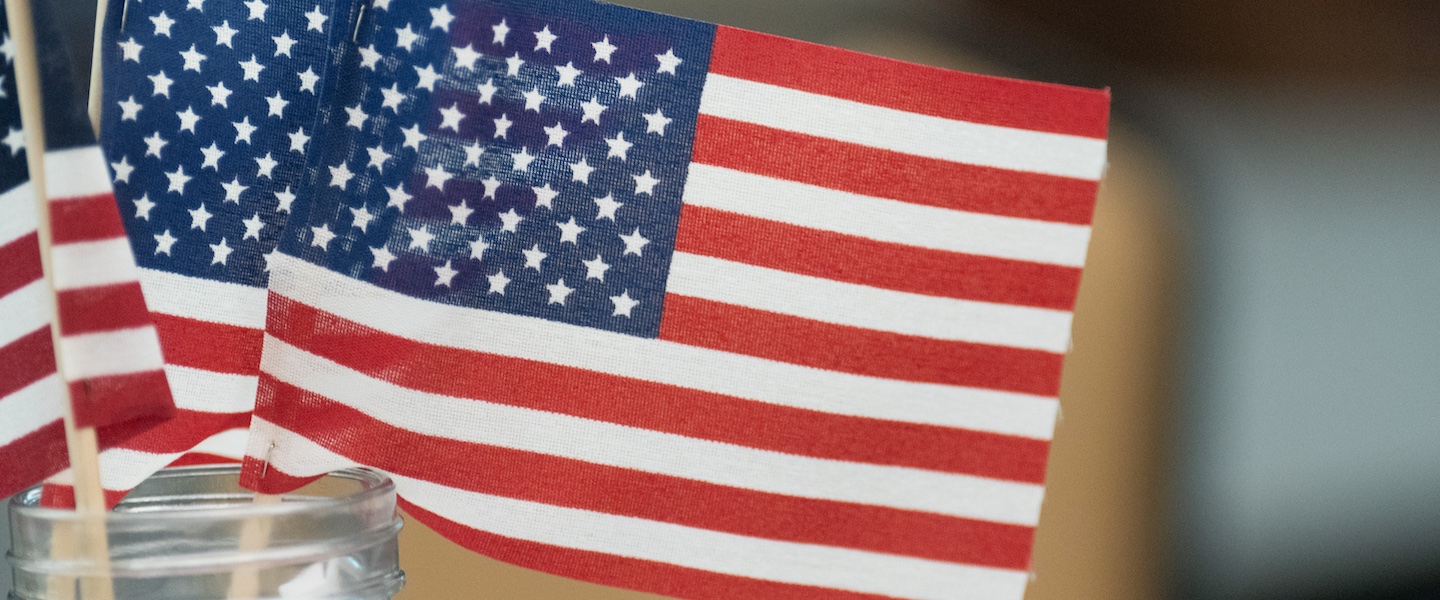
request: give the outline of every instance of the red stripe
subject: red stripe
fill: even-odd
[[[447,396],[478,399],[766,450],[845,461],[909,467],[1039,484],[1044,482],[1048,443],[1042,440],[953,428],[838,415],[768,404],[707,392],[551,364],[426,344],[397,337],[322,312],[272,293],[270,334],[303,350],[363,373],[384,373],[387,381],[410,389]],[[546,385],[514,385],[515,381],[542,382]]]
[[[815,277],[917,294],[1069,311],[1073,308],[1082,270],[1075,268],[919,248],[786,224],[694,205],[683,206],[676,250]]]
[[[1057,395],[1063,355],[1048,352],[919,337],[826,323],[667,293],[659,338],[679,343],[835,371],[892,379],[1002,390],[1047,396]]]
[[[158,313],[152,313],[166,363],[215,372],[245,375],[258,374],[264,334],[263,330],[222,324]]]
[[[240,461],[234,458],[199,452],[191,452],[183,455],[171,463],[169,467],[175,468],[189,466],[238,464]]]
[[[1098,182],[965,164],[905,154],[706,115],[699,116],[693,162],[862,195],[955,210],[1073,224],[1086,225],[1091,223]]]
[[[478,493],[663,522],[759,538],[825,545],[999,568],[1025,569],[1028,564],[1033,528],[945,516],[931,513],[767,493],[537,453],[430,436],[395,427],[347,406],[261,374],[261,387],[266,406],[257,415],[354,461],[400,475]]]
[[[68,467],[68,460],[63,421],[57,420],[45,426],[0,447],[0,496],[7,498]]]
[[[0,247],[0,298],[23,287],[43,278],[43,273],[37,234],[33,232],[16,239]]]
[[[54,348],[50,327],[46,326],[35,330],[0,348],[0,400],[47,376],[56,372]]]
[[[767,581],[694,569],[663,563],[580,550],[512,538],[477,530],[436,515],[402,498],[399,503],[404,511],[442,536],[474,552],[513,565],[583,581],[679,598],[739,600],[883,600],[890,597]]]
[[[47,508],[74,509],[75,505],[74,489],[71,485],[46,483],[42,485],[40,505]],[[129,490],[114,490],[104,489],[103,493],[107,507],[112,509],[122,500]]]
[[[54,244],[62,244],[120,238],[126,235],[115,199],[112,194],[107,193],[81,197],[50,200],[51,225]]]
[[[143,372],[101,376],[75,381],[69,384],[77,427],[105,427],[122,424],[135,419],[158,419],[167,418],[175,411],[166,377],[161,369]]]
[[[780,37],[722,26],[717,31],[709,72],[905,111],[970,122],[1104,139],[1108,128],[1109,92],[1105,91],[963,73],[887,59]]]
[[[250,412],[232,413],[212,413],[182,409],[177,409],[173,418],[146,431],[144,435],[134,437],[123,445],[126,449],[157,454],[186,453],[205,440],[223,431],[239,428],[248,428],[251,416]]]
[[[62,291],[57,294],[62,335],[72,335],[102,332],[146,326],[152,323],[138,281],[113,285],[89,287]]]

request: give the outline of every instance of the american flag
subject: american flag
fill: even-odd
[[[475,552],[531,568],[610,585],[692,598],[1021,598],[1025,586],[1063,357],[1105,151],[1108,96],[1101,92],[958,74],[583,0],[376,1],[350,11],[317,6],[315,23],[350,35],[324,79],[325,105],[291,220],[274,257],[258,399],[246,462],[246,482],[275,493],[336,468],[360,463],[390,472],[410,514]]]
[[[156,334],[137,279],[137,271],[116,206],[104,160],[72,84],[66,55],[47,4],[35,6],[35,51],[39,59],[41,105],[44,119],[43,192],[47,198],[52,284],[42,274],[37,189],[30,182],[13,64],[18,50],[8,33],[6,18],[0,14],[0,30],[7,31],[0,49],[5,62],[0,91],[0,144],[0,250],[0,465],[0,496],[8,496],[65,468],[68,463],[62,419],[67,386],[77,427],[96,427],[103,446],[113,445],[165,419],[173,410]],[[57,369],[51,323],[58,311],[61,369]]]

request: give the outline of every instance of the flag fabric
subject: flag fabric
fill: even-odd
[[[53,289],[42,273],[35,188],[29,180],[13,65],[16,48],[8,33],[8,21],[0,16],[0,25],[7,33],[0,50],[5,58],[3,97],[0,102],[4,149],[0,154],[0,227],[0,464],[0,496],[8,496],[65,468],[68,463],[62,419],[67,386],[77,427],[97,427],[102,447],[116,444],[166,419],[174,409],[162,366],[161,349],[137,279],[136,266],[117,211],[104,160],[71,80],[67,56],[46,3],[33,6],[44,125],[44,193],[47,197]],[[51,329],[54,312],[59,318],[61,369],[57,369]]]
[[[947,72],[584,0],[375,1],[348,11],[307,13],[313,26],[350,35],[321,83],[326,100],[294,211],[270,265],[269,308],[244,483],[266,493],[283,492],[327,471],[359,463],[391,473],[409,514],[471,550],[518,565],[599,583],[688,598],[1016,598],[1023,595],[1070,326],[1097,184],[1105,163],[1107,93]]]
[[[125,225],[140,266],[140,281],[154,312],[178,409],[176,418],[101,454],[102,481],[112,504],[154,472],[171,464],[240,460],[255,398],[266,302],[267,253],[273,251],[304,173],[321,104],[318,73],[325,73],[341,33],[309,27],[313,3],[297,1],[190,0],[185,2],[129,2],[112,0],[108,9],[103,50],[105,91],[102,135]],[[67,478],[59,477],[55,491],[63,495]]]

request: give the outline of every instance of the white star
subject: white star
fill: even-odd
[[[496,131],[494,137],[498,139],[508,139],[508,130],[513,124],[513,122],[509,120],[507,115],[503,114],[500,118],[494,120]]]
[[[531,91],[524,94],[525,102],[525,109],[528,111],[532,110],[539,113],[543,104],[546,100],[546,97],[540,93],[537,86]]]
[[[593,122],[598,125],[600,124],[600,118],[602,114],[608,107],[598,102],[598,97],[593,97],[590,101],[581,105],[583,113],[582,120],[582,124],[588,121]]]
[[[319,76],[315,74],[312,68],[308,67],[305,71],[297,74],[301,82],[300,91],[310,91],[313,95],[316,91],[316,85],[319,80]]]
[[[543,261],[548,257],[548,254],[540,250],[539,245],[535,244],[530,250],[526,250],[521,253],[525,256],[525,264],[524,268],[529,269],[533,269],[540,273]]]
[[[162,70],[154,75],[146,76],[153,83],[153,95],[158,96],[164,96],[169,98],[170,92],[170,88],[174,81],[170,78]]]
[[[109,164],[114,172],[114,180],[118,182],[129,183],[129,178],[135,167],[129,164],[127,158],[122,156],[121,161]]]
[[[408,201],[412,199],[412,195],[405,192],[401,185],[397,185],[392,188],[386,188],[388,196],[388,200],[387,207],[396,207],[402,214]]]
[[[220,150],[217,144],[213,142],[209,147],[201,149],[202,154],[204,158],[202,162],[202,170],[207,167],[218,171],[218,161],[225,156],[224,151]]]
[[[224,202],[230,202],[239,203],[241,194],[249,187],[239,183],[238,177],[234,177],[231,182],[221,184],[225,191]]]
[[[609,148],[607,158],[618,158],[623,161],[627,160],[628,151],[632,148],[634,144],[624,140],[623,131],[618,133],[615,138],[605,140]]]
[[[418,152],[420,143],[429,137],[421,132],[418,124],[408,128],[401,129],[405,139],[402,145],[406,147],[410,147],[414,149]]]
[[[505,20],[503,20],[500,24],[493,26],[492,29],[494,34],[492,43],[501,45],[503,46],[510,30]]]
[[[460,123],[465,117],[464,113],[458,109],[458,103],[452,103],[450,108],[441,109],[442,120],[441,129],[449,128],[458,133],[460,129],[459,127]]]
[[[489,285],[489,289],[488,293],[504,295],[506,288],[511,281],[501,270],[494,275],[488,276]]]
[[[428,231],[428,226],[422,226],[421,228],[407,229],[411,239],[408,248],[414,250],[418,250],[429,253],[429,246],[435,235]]]
[[[187,0],[187,9],[191,9],[203,12],[203,4],[204,0]]]
[[[304,15],[308,21],[307,30],[312,30],[322,32],[324,31],[323,24],[329,18],[321,12],[320,8],[317,4],[314,9]]]
[[[447,207],[451,213],[452,224],[457,225],[464,226],[471,215],[475,212],[474,209],[469,208],[467,204],[463,200],[457,205]]]
[[[557,86],[561,87],[568,86],[575,87],[576,79],[583,72],[573,66],[573,62],[570,62],[563,66],[556,66],[555,68],[559,76]]]
[[[640,302],[629,297],[628,290],[624,290],[621,295],[609,297],[614,304],[614,311],[612,316],[623,316],[628,318],[632,317],[632,311]]]
[[[557,223],[556,226],[560,230],[561,234],[560,242],[562,245],[567,242],[574,244],[578,246],[578,236],[586,230],[576,222],[576,219],[572,216],[567,223]]]
[[[527,149],[522,148],[520,152],[512,154],[513,160],[513,171],[525,172],[529,170],[530,166],[537,157],[529,154]]]
[[[185,62],[183,69],[196,71],[197,73],[201,71],[201,63],[208,58],[196,50],[196,45],[192,44],[191,48],[186,51],[181,51],[180,54]]]
[[[381,90],[382,96],[382,108],[390,108],[394,114],[398,114],[399,107],[406,97],[398,88],[398,84],[393,83],[390,87]]]
[[[595,51],[594,62],[602,62],[611,63],[613,53],[618,49],[615,45],[611,44],[607,34],[602,41],[591,44]]]
[[[641,175],[636,176],[632,176],[636,182],[636,195],[653,195],[655,186],[661,182],[652,176],[650,171],[648,170]]]
[[[471,250],[470,257],[477,260],[483,260],[484,253],[491,247],[482,237],[469,243]]]
[[[616,211],[624,205],[624,204],[613,199],[613,194],[607,194],[606,196],[593,200],[598,208],[597,220],[609,219],[613,222],[616,216]]]
[[[634,73],[631,73],[624,78],[614,78],[616,82],[620,85],[620,90],[617,98],[623,98],[628,97],[633,99],[637,97],[637,92],[644,84],[635,77]]]
[[[243,80],[248,80],[259,81],[259,74],[265,67],[259,63],[253,53],[249,61],[238,63],[243,71]]]
[[[176,172],[166,172],[165,174],[169,181],[167,192],[175,192],[183,195],[185,185],[193,178],[184,174],[183,166],[177,166]]]
[[[435,89],[435,84],[440,78],[440,74],[436,72],[432,66],[427,66],[423,69],[414,66],[418,79],[417,88],[423,88],[433,92]]]
[[[532,188],[537,197],[536,202],[536,208],[543,207],[553,209],[553,201],[558,197],[559,193],[548,182],[545,186]]]
[[[498,191],[502,184],[502,182],[492,175],[481,182],[485,189],[483,197],[493,199],[497,198]]]
[[[3,41],[0,41],[0,54],[4,55],[6,60],[6,64],[12,64],[16,55],[17,50],[15,45],[7,32],[0,32],[3,36]]]
[[[17,128],[11,127],[2,142],[10,148],[10,153],[12,157],[17,156],[19,152],[25,148],[25,142],[23,130]]]
[[[564,128],[562,122],[557,122],[555,126],[543,128],[549,139],[547,146],[554,146],[563,147],[563,142],[569,133]]]
[[[383,245],[379,247],[371,249],[373,260],[373,265],[379,268],[383,271],[388,271],[389,266],[397,257]]]
[[[196,132],[195,126],[201,118],[193,111],[193,107],[187,107],[186,111],[176,113],[180,121],[179,131],[190,131],[192,134]]]
[[[212,98],[212,106],[217,105],[228,108],[228,98],[233,92],[224,86],[224,82],[222,81],[213,86],[206,86],[210,93]]]
[[[271,36],[276,46],[274,54],[275,57],[283,56],[292,57],[291,51],[294,45],[298,42],[288,35],[288,30],[282,32],[282,36]]]
[[[141,198],[135,200],[134,204],[136,208],[136,217],[145,220],[149,220],[150,212],[156,204],[148,198],[148,194],[143,194]]]
[[[364,112],[362,103],[355,106],[344,108],[348,115],[347,125],[363,131],[364,124],[370,115]]]
[[[661,110],[657,109],[655,113],[643,115],[647,122],[647,133],[655,133],[664,136],[666,128],[673,120],[665,116]]]
[[[342,190],[346,189],[349,181],[354,177],[354,173],[350,171],[347,163],[341,163],[340,165],[329,167],[331,179],[331,186],[336,187]]]
[[[587,269],[587,274],[586,279],[596,279],[603,283],[605,274],[609,270],[610,266],[604,261],[602,256],[598,254],[595,259],[588,261],[581,261]]]
[[[362,68],[367,68],[375,72],[377,63],[383,57],[376,49],[373,43],[369,45],[358,49],[361,55],[361,64]]]
[[[289,213],[293,203],[298,196],[291,191],[290,186],[286,186],[284,190],[274,193],[278,203],[277,212]]]
[[[396,27],[397,39],[397,46],[403,48],[407,51],[413,52],[415,42],[420,38],[419,34],[415,32],[409,23],[402,29]]]
[[[432,168],[425,168],[424,171],[427,176],[427,187],[432,187],[442,190],[446,182],[454,176],[445,170],[442,165],[438,165]]]
[[[288,134],[290,141],[290,150],[292,151],[304,153],[306,146],[311,138],[303,128],[297,128],[297,130]]]
[[[171,37],[171,27],[177,22],[168,16],[164,10],[158,16],[154,16],[149,18],[152,22],[154,26],[154,35],[158,36],[163,35],[167,37]]]
[[[511,76],[518,76],[522,67],[527,62],[519,57],[518,51],[516,54],[506,60],[507,66],[507,74]]]
[[[588,179],[595,169],[589,165],[583,156],[580,162],[570,165],[572,172],[572,180],[588,184]]]
[[[228,20],[222,22],[223,25],[211,27],[216,35],[216,46],[228,46],[233,49],[233,38],[238,31],[228,25]]]
[[[269,178],[273,179],[273,171],[279,162],[273,159],[271,153],[267,152],[265,156],[261,157],[255,158],[257,165],[257,173],[256,178]]]
[[[322,224],[321,226],[315,227],[311,227],[313,235],[311,245],[317,247],[324,249],[328,247],[329,244],[337,235],[329,229],[328,224]]]
[[[373,3],[374,8],[378,9],[389,10],[390,6],[391,0],[374,0]]]
[[[430,11],[432,19],[432,28],[440,29],[449,33],[450,24],[456,18],[448,9],[448,5],[442,5],[438,8],[431,8]]]
[[[268,5],[261,0],[250,0],[244,3],[250,12],[248,19],[255,20],[264,20],[264,16]]]
[[[281,93],[277,90],[274,95],[266,98],[268,106],[268,111],[267,116],[274,116],[283,118],[283,111],[290,102],[283,99]]]
[[[463,148],[466,154],[466,159],[462,166],[474,166],[479,167],[481,159],[486,149],[478,144],[478,142],[472,142],[470,145]]]
[[[268,253],[261,255],[265,262],[264,271],[268,272],[272,271],[275,260],[278,256],[278,250],[272,250]]]
[[[202,201],[201,205],[196,209],[186,211],[191,215],[191,229],[198,229],[204,232],[208,222],[213,215],[206,210]]]
[[[161,234],[153,236],[157,242],[156,255],[162,254],[171,255],[171,251],[175,243],[178,239],[170,234],[168,229]]]
[[[122,111],[122,121],[129,120],[138,120],[138,114],[144,105],[135,102],[133,94],[126,100],[117,102]]]
[[[242,142],[249,144],[253,143],[252,140],[252,135],[258,128],[250,123],[247,115],[239,122],[234,122],[233,125],[236,130],[236,136],[235,143],[238,144]]]
[[[550,296],[548,304],[559,304],[563,306],[567,298],[575,289],[567,287],[562,277],[556,284],[548,285],[546,287],[549,292]]]
[[[655,55],[659,63],[658,73],[666,73],[676,75],[678,66],[684,62],[674,54],[673,48],[662,55]]]
[[[544,50],[548,53],[553,53],[552,45],[559,37],[554,35],[546,24],[542,30],[534,34],[537,41],[534,51]]]
[[[452,50],[456,58],[455,65],[458,68],[464,68],[468,70],[475,70],[475,65],[478,59],[482,57],[482,54],[474,49],[473,44],[462,47],[453,47]]]
[[[489,105],[493,103],[494,94],[498,91],[497,87],[493,85],[493,79],[490,79],[485,83],[478,86],[478,90],[481,95],[479,102],[481,104]]]
[[[157,131],[152,136],[148,137],[143,140],[147,146],[147,150],[145,156],[153,156],[160,158],[163,147],[167,145],[168,141],[164,140]]]
[[[370,158],[367,166],[372,167],[383,174],[383,166],[393,155],[385,151],[380,145],[366,149]]]
[[[228,257],[234,250],[229,247],[226,239],[222,238],[218,244],[211,244],[210,247],[212,250],[212,260],[211,265],[218,264],[224,265],[227,264]]]
[[[353,217],[352,222],[352,226],[360,228],[364,232],[368,232],[368,226],[377,216],[370,213],[366,207],[362,206],[357,208],[354,207],[350,208]]]
[[[502,230],[514,233],[518,231],[518,226],[524,219],[512,208],[505,213],[498,215],[502,222]]]
[[[118,43],[122,50],[122,60],[132,60],[138,63],[140,62],[140,54],[143,46],[135,41],[132,36],[129,40]],[[6,52],[7,61],[13,59],[13,50],[10,52]],[[7,45],[11,42],[6,34],[5,39]]]
[[[637,256],[643,256],[642,252],[644,247],[649,243],[648,239],[641,235],[637,227],[632,234],[620,236],[626,248],[624,252],[625,255],[633,254]]]
[[[453,279],[459,272],[452,267],[452,261],[447,261],[444,265],[434,268],[437,276],[436,287],[440,286],[451,287]]]
[[[241,240],[254,238],[258,241],[264,226],[264,222],[260,218],[257,212],[249,219],[242,221],[246,229]]]

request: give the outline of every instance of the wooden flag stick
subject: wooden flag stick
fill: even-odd
[[[98,140],[100,132],[103,96],[103,36],[108,4],[108,0],[97,0],[95,28],[92,55],[90,86],[88,100],[88,113]]]
[[[72,472],[74,476],[74,493],[77,511],[82,517],[74,547],[79,556],[93,561],[98,567],[98,574],[80,578],[81,600],[114,600],[105,519],[107,509],[99,474],[99,448],[96,429],[76,427],[73,406],[68,385],[62,385],[65,429]],[[54,299],[54,276],[51,258],[51,238],[49,204],[45,183],[44,156],[46,144],[35,35],[30,0],[5,0],[11,38],[16,48],[14,63],[18,96],[26,139],[27,161],[31,183],[35,191],[39,242],[43,273]],[[58,313],[58,302],[51,300],[51,332],[57,372],[62,381],[66,381]],[[62,548],[71,545],[66,542],[56,545]]]

